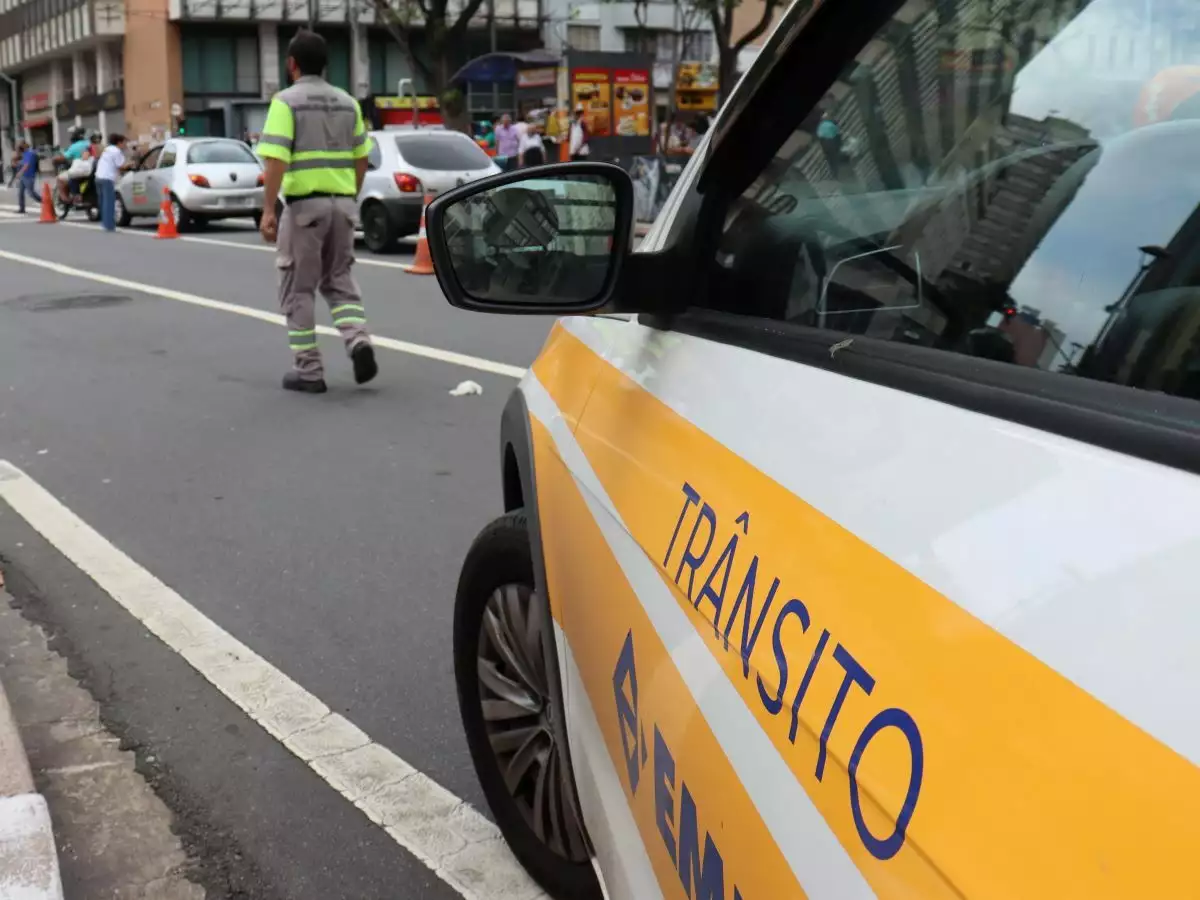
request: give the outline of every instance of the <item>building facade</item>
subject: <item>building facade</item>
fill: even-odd
[[[182,127],[189,134],[239,136],[260,131],[270,99],[285,83],[284,54],[292,34],[310,24],[326,38],[329,48],[328,80],[360,98],[396,94],[401,78],[414,78],[418,92],[427,88],[396,41],[378,20],[373,0],[0,0],[0,96],[5,100],[0,117],[6,151],[15,139],[25,138],[35,146],[63,146],[73,125],[108,133],[120,131],[139,144],[149,144]],[[539,45],[545,16],[541,0],[490,0],[474,19],[454,66],[490,49],[526,49]],[[412,41],[419,54],[421,34],[417,30]]]

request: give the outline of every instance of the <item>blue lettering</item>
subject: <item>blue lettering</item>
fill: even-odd
[[[794,699],[791,709],[791,722],[789,730],[789,742],[794,743],[798,727],[798,711],[810,685],[815,670],[830,636],[828,629],[824,629],[818,640]]]
[[[714,565],[703,585],[695,602],[697,611],[702,600],[708,598],[713,607],[712,621],[715,633],[719,621],[739,537],[735,531]],[[743,525],[743,533],[748,533],[749,517],[748,513],[744,512],[735,522]],[[724,564],[719,593],[713,590],[713,582],[722,566]],[[727,625],[724,646],[728,650],[728,627]]]
[[[802,630],[806,632],[810,624],[809,614],[804,604],[799,599],[791,599],[785,604],[775,622],[772,638],[775,658],[779,673],[777,695],[772,697],[768,694],[761,675],[757,677],[758,689],[763,706],[771,715],[777,715],[781,708],[788,678],[788,663],[781,641],[781,632],[784,623],[789,616],[794,615],[800,620]]]
[[[822,779],[826,759],[827,743],[852,683],[857,683],[868,696],[872,693],[875,681],[839,642],[833,653],[833,657],[844,669],[845,675],[837,693],[820,736],[818,755],[815,773],[818,780]]]
[[[741,651],[744,677],[748,678],[750,658],[780,582],[779,578],[774,579],[752,631],[751,620],[754,592],[759,559],[756,554],[750,563],[724,630],[724,637],[727,643],[736,615],[745,600],[745,604],[741,642]]]
[[[622,744],[632,794],[636,794],[639,781],[640,769],[638,763],[639,750],[638,743],[638,691],[632,632],[630,629],[621,650],[613,675],[613,686]],[[627,697],[624,687],[626,681],[629,686]]]
[[[879,713],[867,724],[854,747],[848,766],[852,814],[859,837],[872,855],[881,860],[891,859],[901,848],[918,799],[923,777],[923,744],[917,725],[909,714],[897,708],[888,708]],[[868,829],[862,814],[857,777],[857,772],[863,755],[872,738],[880,731],[888,727],[894,727],[902,733],[908,742],[912,761],[909,785],[892,834],[885,839],[877,839]]]
[[[699,851],[699,831],[696,806],[688,788],[684,782],[681,795],[679,828],[678,872],[685,896],[699,900],[724,900],[723,860],[710,835],[705,831],[703,860]]]
[[[674,822],[674,797],[672,792],[674,785],[675,763],[657,726],[654,727],[655,818],[658,829],[673,865],[677,860],[675,839],[672,829]]]
[[[663,562],[664,569],[669,559],[679,532],[689,507],[694,504],[699,502],[700,494],[685,481],[682,488],[685,496],[685,501],[668,546]]]
[[[695,574],[696,570],[703,562],[712,544],[716,528],[716,516],[710,504],[704,503],[701,507],[700,511],[680,560],[674,580],[678,586],[682,571],[687,566],[690,570],[686,592],[688,599],[692,600]],[[707,538],[702,551],[697,556],[693,551],[694,543],[702,522],[707,522],[708,526]]]

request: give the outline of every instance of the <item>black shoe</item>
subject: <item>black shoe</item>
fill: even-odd
[[[356,383],[363,384],[373,379],[378,374],[378,368],[372,344],[362,343],[353,349],[351,355]]]
[[[302,379],[297,372],[291,371],[284,376],[282,383],[284,389],[293,391],[309,393],[324,393],[328,390],[326,383],[323,379],[313,380]]]

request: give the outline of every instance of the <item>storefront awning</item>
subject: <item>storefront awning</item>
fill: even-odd
[[[524,52],[501,52],[485,54],[472,60],[458,70],[450,80],[453,85],[466,82],[479,83],[496,83],[515,82],[517,70],[526,68],[552,66],[558,66],[562,60],[559,56],[543,49]]]

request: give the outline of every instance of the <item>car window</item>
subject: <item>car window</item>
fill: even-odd
[[[177,144],[166,144],[159,160],[158,168],[169,168],[175,165],[177,150]]]
[[[395,137],[395,142],[403,161],[414,167],[438,171],[461,170],[476,170],[488,168],[491,161],[480,147],[470,140],[450,133],[439,135],[404,135]]]
[[[143,157],[139,164],[139,169],[144,170],[152,169],[156,167],[160,156],[162,152],[162,147],[158,147],[150,151]]]
[[[257,164],[257,159],[245,144],[234,141],[207,141],[190,145],[186,150],[186,162],[194,164]]]
[[[1053,0],[914,0],[905,4],[844,67],[816,110],[793,110],[796,127],[725,214],[714,276],[722,286],[703,303],[730,312],[1007,362],[1016,365],[1200,399],[1200,82],[1200,43],[1191,39],[1194,8],[1187,0],[1102,0],[1064,5]]]

